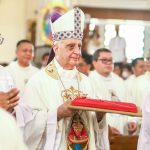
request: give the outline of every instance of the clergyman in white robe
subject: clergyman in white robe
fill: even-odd
[[[89,76],[90,78],[93,82],[97,91],[97,98],[105,100],[114,100],[125,101],[126,99],[126,95],[124,83],[122,79],[113,73],[110,73],[109,76],[105,77],[100,74],[95,70],[96,71],[92,71]],[[117,128],[120,132],[121,134],[125,134],[125,127],[127,119],[127,117],[123,115],[113,114],[109,114],[108,112],[106,119],[107,117],[107,121],[110,126]]]
[[[133,102],[132,88],[132,86],[133,86],[135,82],[137,77],[133,74],[132,76],[131,74],[129,78],[125,80],[126,94],[127,99],[129,102]]]
[[[29,79],[31,76],[32,78],[32,74],[33,76],[39,69],[31,65],[31,64],[27,67],[21,67],[18,63],[18,61],[13,61],[15,62],[12,62],[6,67],[9,72],[12,76],[14,80],[16,87],[20,90],[20,94],[21,96],[24,90],[25,85]]]
[[[147,71],[145,74],[138,77],[137,77],[135,82],[132,88],[132,92],[133,100],[134,103],[141,108],[142,106],[142,101],[145,96],[150,92],[150,71]]]
[[[58,63],[55,58],[47,67],[39,72],[31,78],[27,84],[22,100],[23,104],[16,108],[16,117],[19,125],[23,131],[25,140],[30,150],[37,150],[35,149],[44,150],[66,150],[67,147],[66,142],[66,131],[70,118],[64,119],[57,121],[57,109],[60,105],[64,103],[63,98],[66,90],[71,93],[71,96],[75,96],[75,93],[72,91],[81,91],[89,97],[95,98],[95,94],[94,89],[88,78],[84,75],[80,73],[75,69],[71,70],[64,70]],[[83,111],[85,112],[81,112],[81,116],[85,123],[89,131],[89,150],[109,150],[108,133],[105,117],[98,123],[94,112],[89,112]],[[61,77],[61,82],[59,77],[59,76]]]

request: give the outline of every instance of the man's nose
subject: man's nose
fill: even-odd
[[[77,47],[76,47],[74,51],[74,53],[81,55],[81,48]]]

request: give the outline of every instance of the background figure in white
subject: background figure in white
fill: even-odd
[[[113,70],[113,60],[112,53],[110,50],[103,48],[101,48],[96,51],[93,56],[93,65],[95,69],[95,71],[91,71],[90,75],[89,76],[92,81],[94,84],[97,91],[97,98],[113,101],[125,101],[126,99],[125,93],[126,94],[125,90],[124,81],[117,75],[112,72]],[[106,116],[108,123],[111,127],[111,131],[113,135],[122,134],[124,134],[124,127],[126,123],[126,116],[115,114],[107,114]]]
[[[47,66],[32,77],[27,84],[22,98],[22,102],[30,106],[32,109],[21,106],[16,108],[17,120],[20,127],[21,127],[24,134],[24,137],[28,147],[33,150],[39,149],[40,150],[65,150],[67,149],[74,150],[76,145],[81,146],[78,142],[82,141],[75,133],[79,131],[83,140],[87,139],[89,141],[82,143],[82,150],[84,146],[84,150],[109,150],[108,134],[105,119],[105,115],[102,113],[98,113],[82,111],[74,111],[68,108],[67,104],[70,99],[73,99],[78,96],[82,96],[88,93],[88,97],[92,97],[95,98],[95,93],[94,88],[89,80],[86,76],[81,73],[77,72],[76,66],[81,56],[81,51],[82,39],[84,23],[84,13],[78,8],[74,8],[59,18],[52,24],[53,34],[53,49],[55,57]],[[81,118],[76,120],[77,124],[74,122],[77,126],[72,126],[72,120],[77,113]],[[76,140],[76,144],[72,142],[69,132],[71,128],[73,131],[73,141]],[[85,129],[85,139],[82,137],[84,137],[81,129]],[[68,34],[64,34],[68,31],[69,30]],[[68,25],[68,19],[70,23]],[[59,34],[61,36],[55,36]]]
[[[127,100],[132,103],[134,103],[137,105],[139,104],[135,103],[134,98],[132,94],[133,94],[132,91],[132,89],[136,81],[137,77],[141,76],[142,75],[146,72],[146,64],[144,60],[144,58],[137,58],[133,60],[131,66],[132,64],[132,67],[133,75],[132,75],[126,80],[125,81],[126,90],[127,94]],[[140,119],[138,118],[132,117],[128,117],[128,127],[129,131],[128,129],[129,134],[138,134],[139,132],[139,127],[137,125],[137,119]]]
[[[112,51],[113,57],[114,62],[124,63],[126,60],[126,42],[124,38],[119,36],[119,27],[117,24],[115,27],[116,35],[115,37],[111,39],[109,45],[109,49]]]
[[[131,98],[133,103],[135,103],[141,110],[142,108],[142,101],[146,95],[150,92],[150,51],[148,51],[147,55],[146,66],[146,70],[148,71],[144,72],[146,73],[136,78],[134,83],[132,87],[130,96],[132,96]],[[135,121],[137,125],[137,129],[140,128],[141,124],[141,118],[134,118],[134,123]],[[137,132],[138,134],[138,131]]]
[[[22,135],[21,132],[18,127],[13,117],[9,114],[0,108],[0,150],[27,150],[27,149],[23,141]]]
[[[26,40],[21,40],[17,43],[16,47],[16,51],[17,61],[14,61],[12,62],[6,67],[8,71],[9,71],[13,78],[16,86],[19,90],[20,90],[21,96],[24,89],[24,87],[27,82],[32,75],[38,71],[38,69],[31,64],[32,59],[33,61],[34,53],[34,47],[32,43],[30,41]]]
[[[146,70],[145,74],[142,75],[137,78],[136,77],[136,82],[134,84],[132,88],[132,94],[134,103],[138,105],[141,109],[142,103],[142,101],[145,96],[150,92],[150,49],[147,54],[146,61]]]
[[[150,92],[144,99],[142,107],[142,121],[140,133],[138,141],[138,146],[137,150],[149,150],[150,148]]]
[[[137,58],[133,60],[131,64],[133,73],[126,81],[125,79],[125,84],[127,91],[127,99],[132,102],[133,102],[132,89],[133,84],[134,86],[135,80],[136,78],[142,75],[146,72],[146,64],[144,58]]]
[[[1,109],[3,108],[9,112],[12,112],[14,108],[17,104],[19,99],[18,95],[19,91],[15,88],[14,83],[12,78],[8,72],[4,67],[0,66],[0,150],[27,150],[27,149],[24,144],[23,141],[22,135],[13,117],[7,113],[3,110]]]

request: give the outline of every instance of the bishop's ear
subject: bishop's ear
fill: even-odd
[[[54,54],[55,53],[57,53],[58,49],[58,42],[55,42],[53,45]]]

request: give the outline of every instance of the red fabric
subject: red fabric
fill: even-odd
[[[136,105],[132,103],[122,102],[111,101],[105,100],[96,99],[84,98],[75,98],[71,103],[72,106],[77,106],[90,107],[95,108],[106,109],[119,111],[130,112],[137,113],[138,111]]]

